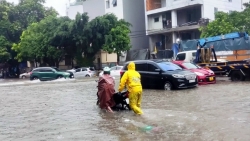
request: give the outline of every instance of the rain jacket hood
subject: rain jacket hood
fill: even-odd
[[[135,63],[134,62],[130,62],[127,67],[129,69],[127,70],[131,70],[135,71]]]

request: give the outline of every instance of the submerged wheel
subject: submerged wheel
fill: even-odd
[[[245,79],[244,75],[239,71],[235,71],[233,72],[232,72],[231,76],[231,80],[234,81],[244,81]]]
[[[60,75],[56,78],[59,79],[64,77]]]
[[[39,78],[37,77],[33,77],[32,80],[37,80]]]
[[[164,90],[172,90],[173,88],[173,84],[172,86],[171,82],[167,81],[168,82],[165,82],[164,86]]]

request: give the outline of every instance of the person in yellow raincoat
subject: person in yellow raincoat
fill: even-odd
[[[143,113],[141,109],[142,92],[141,77],[139,73],[135,70],[135,64],[134,62],[130,62],[128,65],[128,71],[125,72],[121,79],[120,84],[118,90],[120,93],[125,87],[128,89],[129,95],[129,103],[130,107],[135,113],[139,115],[143,114]]]

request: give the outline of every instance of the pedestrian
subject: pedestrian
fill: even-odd
[[[121,79],[118,91],[121,92],[122,92],[126,85],[127,90],[128,88],[129,96],[129,105],[132,110],[138,115],[144,114],[143,113],[141,109],[142,92],[141,77],[139,73],[135,70],[135,64],[134,62],[130,62],[128,65],[128,71],[125,72]]]
[[[111,76],[110,75],[110,69],[109,67],[105,67],[103,70],[103,75],[99,77],[98,86],[98,91],[97,96],[98,94],[98,100],[97,104],[99,105],[101,109],[104,109],[108,111],[109,112],[113,113],[112,107],[115,106],[115,102],[113,98],[113,94],[115,93],[115,81],[113,77]]]

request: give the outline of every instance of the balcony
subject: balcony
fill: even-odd
[[[200,5],[202,5],[204,0],[146,0],[146,13],[147,15],[156,14],[164,11],[168,11],[180,9],[191,6]]]
[[[147,35],[152,34],[165,33],[178,31],[193,30],[198,29],[202,23],[202,25],[209,23],[207,22],[210,22],[206,19],[202,19],[202,13],[201,6],[192,6],[185,8],[177,10],[176,9],[176,14],[174,18],[172,16],[171,11],[162,12],[157,14],[152,15],[148,15],[148,29]],[[174,22],[171,21],[174,20]]]

